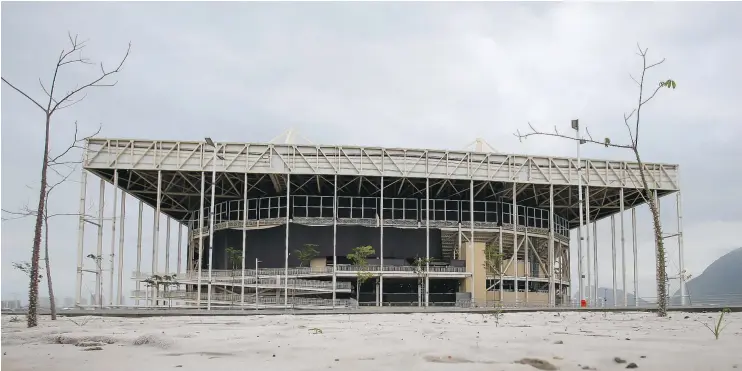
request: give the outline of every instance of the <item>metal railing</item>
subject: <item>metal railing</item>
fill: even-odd
[[[290,205],[286,206],[286,196],[277,196],[247,199],[247,211],[244,200],[229,200],[214,205],[214,225],[238,226],[247,217],[246,224],[251,227],[264,220],[267,224],[284,223],[286,216],[286,211],[290,209],[292,218],[333,218],[333,198],[328,196],[293,195]],[[338,219],[378,220],[380,214],[386,222],[403,221],[416,225],[425,222],[426,208],[424,200],[413,198],[385,198],[383,206],[379,205],[378,198],[340,196],[338,200]],[[469,201],[437,199],[430,199],[430,222],[448,222],[468,224],[471,220]],[[474,201],[474,224],[512,224],[515,219],[512,210],[512,203],[495,201]],[[549,209],[537,208],[518,204],[518,225],[543,229],[549,229]],[[199,216],[203,214],[204,224],[203,234],[208,231],[210,207],[191,212],[188,222],[191,230],[198,234]],[[569,223],[567,219],[554,214],[554,224],[555,234],[569,238]]]

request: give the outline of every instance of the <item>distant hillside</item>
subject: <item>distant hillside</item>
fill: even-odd
[[[703,273],[687,282],[686,287],[690,300],[689,304],[742,304],[742,248],[738,248],[721,257],[708,266]],[[674,304],[680,302],[680,295],[679,290],[673,296],[672,301]]]

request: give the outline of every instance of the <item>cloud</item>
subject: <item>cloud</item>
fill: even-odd
[[[641,136],[642,155],[646,160],[681,164],[686,237],[686,264],[693,274],[736,242],[742,213],[739,200],[731,196],[742,180],[740,165],[730,159],[742,158],[737,141],[742,132],[736,91],[742,81],[739,25],[742,9],[739,3],[549,3],[455,3],[404,4],[346,3],[320,4],[259,3],[4,3],[2,7],[2,76],[43,98],[37,79],[49,80],[52,66],[69,30],[91,40],[85,54],[110,65],[120,58],[130,40],[134,47],[116,88],[93,91],[84,102],[55,116],[54,139],[70,136],[70,124],[76,119],[85,133],[103,125],[103,136],[168,139],[199,139],[205,136],[247,142],[266,141],[292,125],[316,143],[459,149],[481,136],[500,151],[532,154],[573,155],[574,145],[550,138],[534,138],[520,144],[512,134],[530,123],[540,128],[567,128],[571,118],[578,118],[598,137],[610,136],[614,142],[627,141],[622,115],[635,105],[637,91],[628,74],[638,72],[641,61],[634,54],[637,40],[650,49],[650,57],[668,59],[647,77],[651,82],[673,77],[679,84],[675,91],[663,91],[644,112]],[[2,88],[2,208],[12,209],[35,202],[43,115],[4,84]],[[73,296],[77,219],[61,217],[52,225],[54,276],[60,296]],[[28,220],[2,223],[3,293],[25,292],[26,281],[9,267],[12,261],[28,260],[32,222]],[[60,189],[51,206],[59,212],[76,211],[79,185],[72,182]],[[631,159],[627,152],[585,145],[584,157]],[[67,89],[96,71],[72,68],[64,71],[62,86]],[[136,241],[135,201],[127,202],[126,241]],[[642,255],[642,287],[652,287],[651,255]],[[150,261],[151,222],[144,222],[145,266]],[[651,253],[651,233],[639,234],[641,253]],[[135,256],[127,246],[126,273],[134,270]],[[86,246],[96,246],[96,237],[89,224]],[[97,184],[89,184],[89,199],[97,199]],[[110,248],[110,231],[104,230],[104,253]],[[641,231],[649,231],[648,219],[642,217]],[[610,257],[601,257],[601,266],[610,267]],[[670,230],[674,221],[663,219]],[[110,193],[105,209],[110,214]]]

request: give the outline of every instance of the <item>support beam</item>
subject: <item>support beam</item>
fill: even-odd
[[[513,246],[513,257],[511,261],[515,263],[514,272],[514,289],[515,305],[518,306],[518,291],[519,287],[518,280],[518,252],[517,231],[517,227],[519,220],[518,216],[517,199],[517,183],[514,182],[512,185],[512,211],[511,216],[512,216]],[[473,210],[472,212],[472,220],[473,218]],[[472,185],[473,187],[473,180]],[[473,208],[473,201],[472,206]]]
[[[429,289],[430,247],[430,215],[429,211],[430,207],[430,196],[429,192],[430,188],[429,182],[429,178],[426,178],[426,187],[425,191],[426,195],[426,266],[425,289],[425,307],[429,306]]]
[[[554,209],[554,187],[552,183],[549,188],[549,224],[548,247],[548,263],[549,285],[549,306],[553,308],[556,304],[555,283],[554,276],[554,265],[555,261],[554,248],[554,216],[555,218]],[[559,268],[563,269],[564,268],[561,264]]]
[[[526,228],[524,228],[524,272],[525,290],[524,294],[525,298],[525,304],[527,308],[529,304],[529,286],[530,282],[529,278],[530,274],[530,255],[531,251],[529,247],[531,245],[527,227],[528,213],[527,208],[528,207],[524,208],[525,212],[524,218],[526,222]]]
[[[335,308],[336,298],[337,276],[337,209],[337,175],[334,175],[333,190],[333,271],[332,282],[333,280],[332,289],[332,305],[333,309]],[[382,179],[382,193],[383,191],[383,177]],[[383,227],[383,221],[382,223],[382,229]],[[383,215],[381,218],[383,219]]]
[[[98,235],[96,257],[96,291],[97,295],[96,300],[98,306],[102,308],[103,304],[102,296],[103,292],[102,271],[103,238],[103,228],[105,196],[105,181],[100,178],[99,202],[98,225]]]
[[[677,226],[678,242],[679,265],[679,269],[680,277],[679,276],[680,285],[681,305],[685,306],[687,302],[687,296],[685,279],[686,277],[684,266],[684,257],[683,234],[682,212],[681,193],[679,190],[676,195]]]
[[[171,248],[170,244],[171,240],[171,218],[168,216],[166,216],[166,241],[165,248],[166,246],[165,253],[165,275],[170,275],[170,252]]]
[[[290,202],[290,193],[291,183],[290,174],[286,173],[286,218],[285,241],[285,265],[284,288],[284,305],[287,306],[288,304],[288,269],[289,247],[289,236],[290,214],[290,210],[289,206]]]
[[[246,172],[244,175],[243,183],[244,187],[243,192],[243,214],[242,219],[243,219],[242,242],[241,267],[241,293],[240,298],[241,304],[241,308],[244,308],[245,288],[245,257],[246,253],[247,231],[248,207],[248,201],[247,197],[248,189],[248,177]],[[258,304],[256,300],[256,307]]]
[[[110,268],[109,275],[109,306],[114,305],[114,295],[115,297],[114,286],[115,270],[114,268],[116,244],[116,230],[117,208],[118,182],[118,171],[114,168],[113,183],[113,206],[111,221],[112,234],[111,235],[111,245],[109,258],[110,258],[109,264]]]
[[[592,222],[593,238],[593,267],[595,276],[594,281],[594,297],[597,302],[597,300],[599,295],[598,291],[599,283],[599,272],[598,249],[597,226],[597,221]],[[586,227],[589,228],[589,225]]]
[[[184,224],[180,223],[178,225],[178,233],[177,244],[178,248],[177,259],[176,276],[180,276],[182,271],[182,239],[183,233],[182,229],[183,225]]]
[[[379,209],[381,210],[379,218],[380,222],[380,264],[381,272],[379,277],[380,305],[383,306],[384,278],[383,272],[384,268],[384,191],[385,187],[384,182],[384,178],[382,175],[380,186],[380,205]],[[337,187],[336,185],[335,193],[337,202]],[[337,175],[336,177],[336,184],[337,182]]]
[[[598,297],[597,292],[598,288],[593,279],[593,272],[594,264],[591,259],[590,236],[591,233],[590,228],[590,190],[589,186],[585,186],[585,201],[584,205],[585,209],[586,242],[587,252],[586,250],[587,268],[587,272],[588,292],[587,297],[589,306],[597,306],[597,299]],[[597,273],[595,273],[595,278],[597,278]]]
[[[471,259],[472,281],[471,287],[472,291],[472,299],[474,295],[474,289],[477,278],[474,273],[476,270],[474,267],[475,262],[474,251],[474,228],[475,230],[474,221],[474,181],[473,178],[470,182],[470,222],[470,230],[469,251],[467,259]],[[486,290],[485,293],[485,301],[484,305],[486,306]],[[479,277],[480,279],[483,277]]]
[[[625,207],[624,202],[624,190],[622,187],[620,190],[620,211],[619,215],[620,219],[620,231],[621,253],[622,282],[623,296],[623,305],[624,307],[628,306],[628,292],[626,284],[626,254],[625,245],[624,210]]]
[[[82,287],[84,263],[84,229],[85,225],[86,203],[87,173],[86,169],[81,169],[81,173],[79,207],[78,236],[77,267],[76,290],[75,306],[80,307],[81,305]],[[85,156],[83,154],[83,164],[85,160]]]
[[[636,217],[636,208],[631,208],[632,232],[632,237],[633,259],[633,272],[635,303],[635,307],[639,306],[638,280],[638,259],[637,248]]]
[[[160,218],[161,210],[162,188],[162,171],[158,169],[157,186],[157,191],[156,208],[154,211],[154,220],[153,243],[152,273],[157,275],[159,267],[158,261],[159,255]],[[157,293],[157,287],[153,287],[152,296],[154,305],[158,305],[158,301],[154,300]]]
[[[142,252],[142,245],[143,213],[143,209],[144,203],[140,199],[138,208],[137,231],[137,253],[136,260],[137,258],[136,269],[136,288],[138,294],[141,289],[141,283],[140,278],[141,274]],[[139,308],[140,302],[137,294],[136,305]],[[146,305],[146,299],[145,302]]]
[[[498,229],[498,243],[499,247],[498,252],[500,256],[500,264],[499,269],[500,273],[499,282],[500,280],[499,289],[499,299],[502,304],[504,297],[504,277],[503,240],[502,216],[502,212],[501,211],[499,217],[500,225]],[[499,206],[502,207],[502,205]]]
[[[211,195],[209,211],[209,245],[208,268],[207,297],[207,311],[211,311],[212,287],[213,254],[214,223],[215,221],[215,200],[216,178],[216,172],[217,148],[215,144],[213,154],[211,190]]]
[[[197,308],[201,310],[201,286],[202,274],[203,248],[204,239],[201,235],[204,229],[204,217],[203,213],[205,208],[205,174],[202,170],[201,175],[200,202],[200,208],[197,215],[199,228],[197,233],[198,237],[198,241],[197,246],[198,250],[197,283]]]
[[[120,306],[123,304],[121,300],[124,294],[123,291],[123,280],[124,258],[123,256],[124,252],[125,230],[125,221],[126,199],[126,193],[122,191],[121,194],[121,208],[120,221],[121,221],[119,238],[118,259],[118,270],[117,291],[116,304]]]
[[[611,215],[610,219],[611,225],[611,237],[612,259],[612,293],[612,304],[615,308],[617,300],[617,262],[616,249],[615,216]]]

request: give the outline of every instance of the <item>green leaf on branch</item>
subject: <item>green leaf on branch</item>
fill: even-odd
[[[674,80],[670,79],[668,79],[668,80],[660,82],[660,87],[665,87],[673,89],[677,88],[676,87],[676,83]]]

